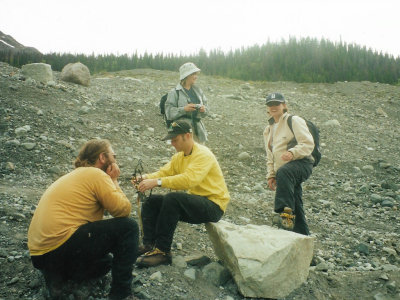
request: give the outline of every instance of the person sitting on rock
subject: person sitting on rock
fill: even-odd
[[[138,185],[139,192],[144,192],[157,186],[178,191],[179,192],[170,192],[164,195],[153,194],[143,203],[141,212],[144,232],[143,245],[139,247],[139,255],[143,254],[137,259],[137,265],[141,267],[147,267],[171,263],[171,246],[175,229],[179,221],[195,224],[219,221],[225,211],[230,199],[229,193],[221,169],[215,156],[206,146],[198,144],[193,140],[192,129],[189,123],[183,120],[179,120],[172,123],[164,140],[170,140],[176,151],[171,160],[156,172],[144,175]],[[133,184],[137,184],[140,178],[134,178]],[[187,193],[182,191],[187,189]]]
[[[289,230],[305,235],[310,235],[303,208],[302,193],[301,183],[308,179],[312,172],[314,159],[311,155],[314,147],[314,142],[313,137],[310,132],[304,119],[297,116],[292,117],[293,133],[288,124],[287,119],[289,115],[287,106],[284,96],[279,93],[273,93],[268,95],[266,99],[267,111],[270,117],[269,123],[264,132],[264,136],[267,158],[267,173],[268,187],[272,190],[276,191],[275,195],[274,212],[281,214],[274,217],[273,222],[280,227],[284,229]],[[290,143],[295,136],[297,143],[292,145]]]
[[[89,140],[84,146],[75,161],[75,169],[57,180],[44,192],[38,204],[29,227],[28,236],[28,246],[33,266],[41,271],[44,276],[51,298],[57,299],[62,296],[62,287],[67,280],[81,282],[103,276],[112,269],[112,278],[111,289],[109,299],[133,299],[131,288],[133,265],[137,259],[138,241],[138,224],[129,216],[131,209],[131,203],[120,188],[117,180],[120,174],[120,170],[116,162],[116,156],[108,140]],[[114,218],[103,219],[103,214],[106,209]]]
[[[168,97],[165,103],[165,113],[168,121],[175,121],[184,118],[192,123],[194,138],[198,143],[205,143],[207,140],[207,131],[201,119],[208,113],[208,102],[202,90],[197,86],[195,84],[197,80],[200,69],[193,63],[189,62],[182,65],[179,70],[180,76],[180,83],[168,93]]]

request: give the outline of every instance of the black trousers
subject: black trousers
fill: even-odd
[[[307,224],[303,207],[301,183],[308,179],[312,172],[312,163],[306,159],[301,160],[296,160],[288,162],[279,168],[276,174],[276,183],[275,206],[274,208],[275,212],[279,213],[283,211],[284,207],[290,207],[296,216],[293,232],[308,235],[310,234],[309,229]]]
[[[127,217],[121,218],[114,218],[88,223],[79,227],[77,231],[62,245],[58,248],[43,255],[37,256],[31,256],[32,262],[35,268],[41,270],[44,275],[46,283],[51,292],[51,288],[55,285],[67,280],[72,280],[78,282],[103,276],[111,270],[112,272],[112,281],[110,295],[114,299],[122,299],[131,294],[132,270],[137,257],[138,245],[138,225],[134,220]]]
[[[152,195],[142,204],[142,213],[143,229],[144,233],[143,242],[145,244],[155,245],[159,249],[166,252],[170,252],[173,237],[178,221],[181,221],[193,224],[199,224],[209,222],[215,222],[219,221],[223,214],[223,212],[218,205],[205,197],[179,192],[172,192],[165,195]]]

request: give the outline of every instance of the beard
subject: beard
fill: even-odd
[[[101,170],[103,170],[106,174],[107,172],[108,167],[112,164],[107,156],[106,161],[102,167],[101,166]]]

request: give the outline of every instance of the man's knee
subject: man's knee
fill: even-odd
[[[176,207],[179,202],[179,199],[183,198],[181,197],[182,193],[174,192],[173,192],[166,194],[164,197],[164,201],[163,206],[166,207]]]
[[[132,218],[128,217],[123,217],[119,218],[115,218],[118,223],[119,223],[119,227],[125,232],[132,232],[132,233],[137,235],[139,231],[138,225],[136,221]]]
[[[288,176],[290,173],[289,167],[288,169],[285,165],[278,169],[278,170],[276,174],[276,181],[284,180],[288,178]]]

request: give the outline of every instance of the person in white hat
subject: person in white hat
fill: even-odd
[[[179,67],[180,83],[168,93],[168,97],[165,103],[165,112],[167,120],[171,121],[175,121],[179,119],[186,119],[190,120],[193,128],[194,139],[198,142],[204,144],[207,140],[207,132],[202,119],[208,114],[208,107],[207,100],[203,92],[199,87],[195,85],[200,70],[194,63],[188,62]]]

